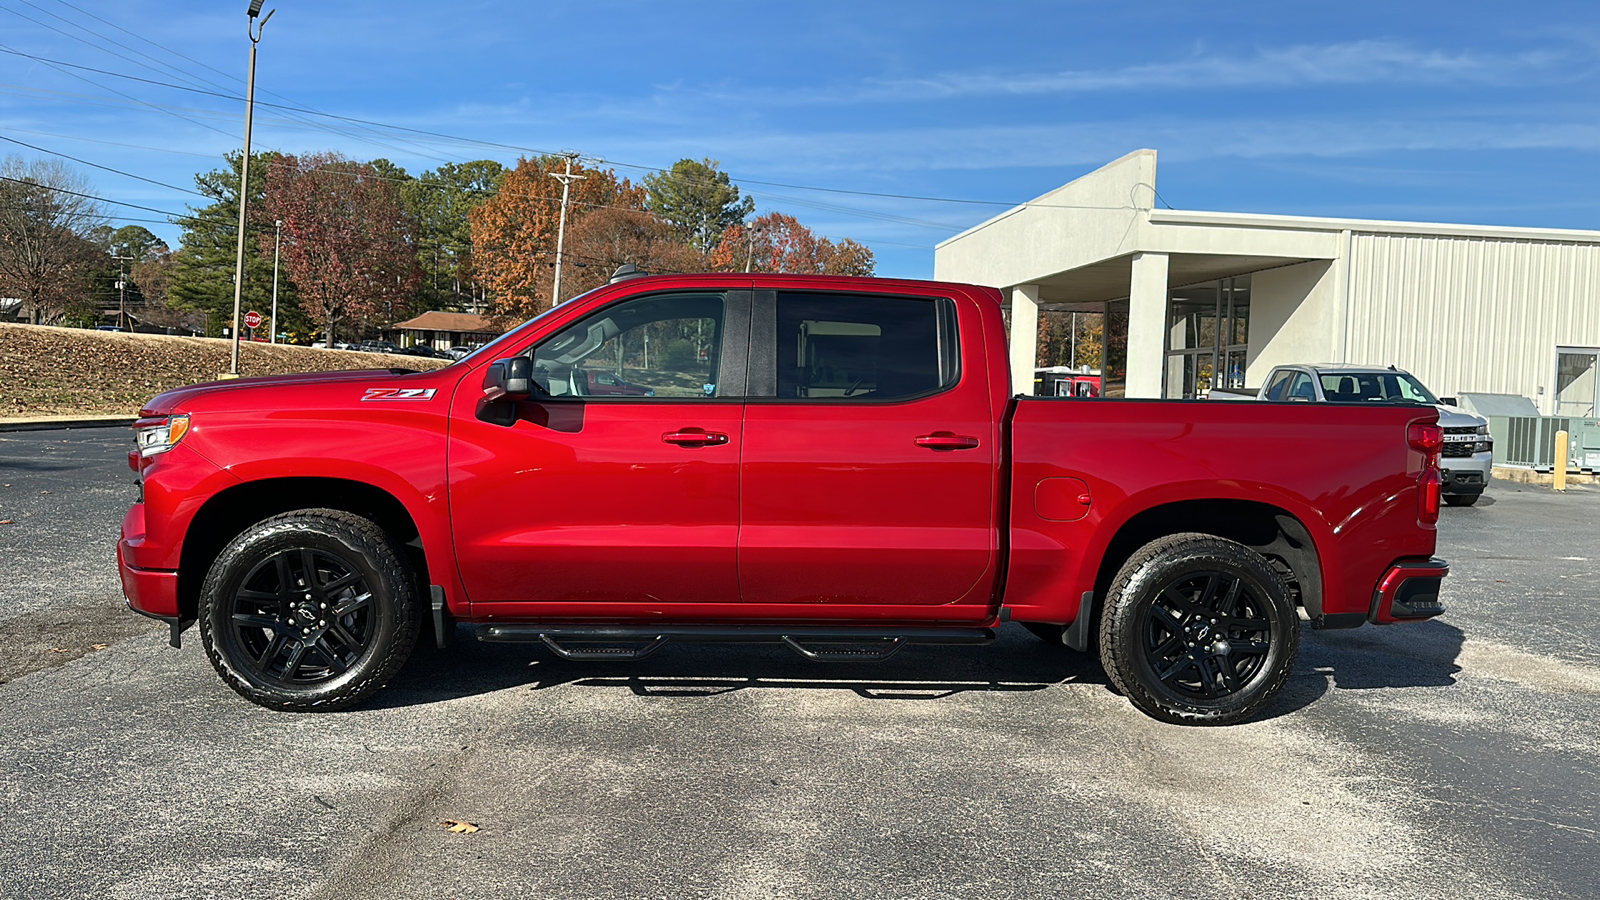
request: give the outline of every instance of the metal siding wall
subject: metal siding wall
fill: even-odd
[[[1544,410],[1552,393],[1555,345],[1600,345],[1600,245],[1445,236],[1357,233],[1352,236],[1349,265],[1349,304],[1345,363],[1397,365],[1413,372],[1439,394],[1473,391],[1520,394],[1531,398]]]

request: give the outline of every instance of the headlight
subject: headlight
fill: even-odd
[[[1478,426],[1473,433],[1480,435],[1489,435],[1489,428],[1487,424]]]
[[[189,428],[189,417],[185,414],[180,415],[160,416],[141,419],[134,424],[138,452],[143,457],[148,457],[168,451],[182,440]]]

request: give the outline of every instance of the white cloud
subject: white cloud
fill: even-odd
[[[1407,85],[1507,85],[1571,80],[1591,73],[1595,64],[1593,51],[1542,49],[1510,54],[1422,49],[1400,41],[1367,40],[1323,45],[1306,44],[1236,53],[1214,52],[1174,60],[1108,69],[1079,69],[1035,73],[951,72],[923,78],[868,81],[864,87],[833,94],[815,94],[809,99],[850,102],[930,100],[987,96],[1103,93],[1152,90],[1243,89],[1279,89],[1325,85],[1384,84]]]

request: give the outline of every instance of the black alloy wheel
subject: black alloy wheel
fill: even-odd
[[[413,576],[394,542],[369,520],[334,510],[306,510],[277,516],[252,526],[230,543],[215,562],[202,590],[199,614],[202,640],[213,665],[228,684],[252,702],[281,710],[332,710],[350,706],[382,687],[400,668],[415,643],[420,621]]]
[[[1113,584],[1100,635],[1101,657],[1115,685],[1140,709],[1160,720],[1184,724],[1231,724],[1247,719],[1274,697],[1286,682],[1298,651],[1298,617],[1280,576],[1263,557],[1242,545],[1209,535],[1183,534],[1152,542],[1129,559]]]
[[[287,548],[257,563],[234,593],[229,633],[223,638],[244,652],[259,675],[285,686],[313,684],[325,681],[347,670],[366,651],[375,631],[371,607],[372,591],[359,567],[338,555],[308,548]]]

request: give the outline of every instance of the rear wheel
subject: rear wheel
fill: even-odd
[[[1099,636],[1102,661],[1113,683],[1135,706],[1155,718],[1172,723],[1218,725],[1239,723],[1257,712],[1279,692],[1287,680],[1298,652],[1299,621],[1282,579],[1265,558],[1239,543],[1208,535],[1182,533],[1155,541],[1138,551],[1123,566],[1112,585]]]
[[[420,617],[413,575],[398,547],[382,530],[365,518],[334,510],[305,510],[273,517],[248,528],[222,551],[204,582],[199,605],[200,633],[209,658],[226,683],[252,702],[275,709],[295,711],[336,710],[355,704],[386,684],[404,663],[417,639]]]

